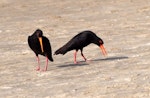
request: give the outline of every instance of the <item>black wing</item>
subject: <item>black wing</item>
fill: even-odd
[[[43,45],[44,53],[48,56],[49,60],[53,61],[52,55],[52,51],[50,41],[48,40],[49,39],[43,36],[42,38],[43,42]]]

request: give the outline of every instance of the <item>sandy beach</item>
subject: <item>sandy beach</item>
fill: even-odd
[[[150,98],[150,0],[79,0],[28,0],[0,0],[0,39],[0,98]],[[52,48],[52,53],[66,43],[74,36],[80,32],[86,30],[90,30],[96,33],[104,41],[104,45],[108,53],[108,56],[103,56],[101,51],[98,46],[91,44],[84,49],[84,54],[90,62],[85,62],[78,52],[77,58],[79,64],[73,64],[73,55],[74,51],[71,51],[64,55],[53,55],[54,62],[49,62],[48,71],[44,72],[40,72],[35,70],[37,63],[35,54],[31,50],[28,45],[27,38],[38,28],[42,30],[44,34],[50,41]],[[41,67],[44,67],[46,63],[46,58],[39,55]]]

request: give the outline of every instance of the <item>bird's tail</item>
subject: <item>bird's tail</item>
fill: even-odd
[[[48,59],[53,62],[54,61],[51,54],[49,56],[48,54]]]
[[[66,47],[63,47],[59,48],[59,49],[55,51],[54,55],[63,54],[63,55],[68,51],[64,48]]]

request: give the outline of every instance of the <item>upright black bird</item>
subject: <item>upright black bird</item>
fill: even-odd
[[[87,31],[89,30],[85,31],[84,31],[80,33],[75,36],[68,42],[63,46],[57,50],[55,51],[55,55],[59,54],[63,54],[63,55],[69,51],[74,50],[76,50],[74,54],[74,61],[75,65],[77,63],[76,59],[77,51],[80,50],[81,50],[81,55],[84,59],[85,61],[87,60],[83,54],[83,52],[82,52],[84,47],[92,43],[98,45],[102,50],[103,55],[107,55],[107,54],[103,45],[104,44],[103,40],[96,35],[96,34],[91,31]]]
[[[39,60],[40,60],[38,56],[39,54],[45,56],[46,56],[46,63],[45,67],[43,71],[46,71],[48,66],[48,59],[51,61],[53,61],[52,55],[50,41],[49,43],[48,37],[47,39],[44,35],[43,37],[43,33],[42,30],[38,29],[30,36],[28,36],[28,43],[29,47],[33,50],[36,55],[38,63],[37,69],[35,70],[39,71],[40,69],[40,65]]]

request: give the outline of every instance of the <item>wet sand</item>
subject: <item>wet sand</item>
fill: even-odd
[[[84,0],[80,1],[72,0],[41,0],[37,1],[33,0],[28,1],[24,0],[1,0],[0,7],[0,21],[1,19],[0,28],[0,78],[0,97],[3,98],[149,98],[150,96],[150,24],[150,1],[148,0],[97,0]],[[74,51],[71,51],[64,55],[53,56],[55,62],[49,62],[48,71],[46,72],[38,72],[34,70],[37,64],[35,55],[28,46],[27,39],[37,28],[43,29],[44,35],[48,37],[51,43],[53,52],[64,44],[75,35],[84,30],[91,30],[104,40],[104,45],[108,53],[108,56],[103,56],[98,46],[92,44],[85,48],[84,49],[84,53],[88,60],[92,62],[84,62],[79,52],[77,58],[79,62],[77,65],[73,64],[73,55]],[[43,68],[45,65],[45,57],[40,56],[40,63]]]

